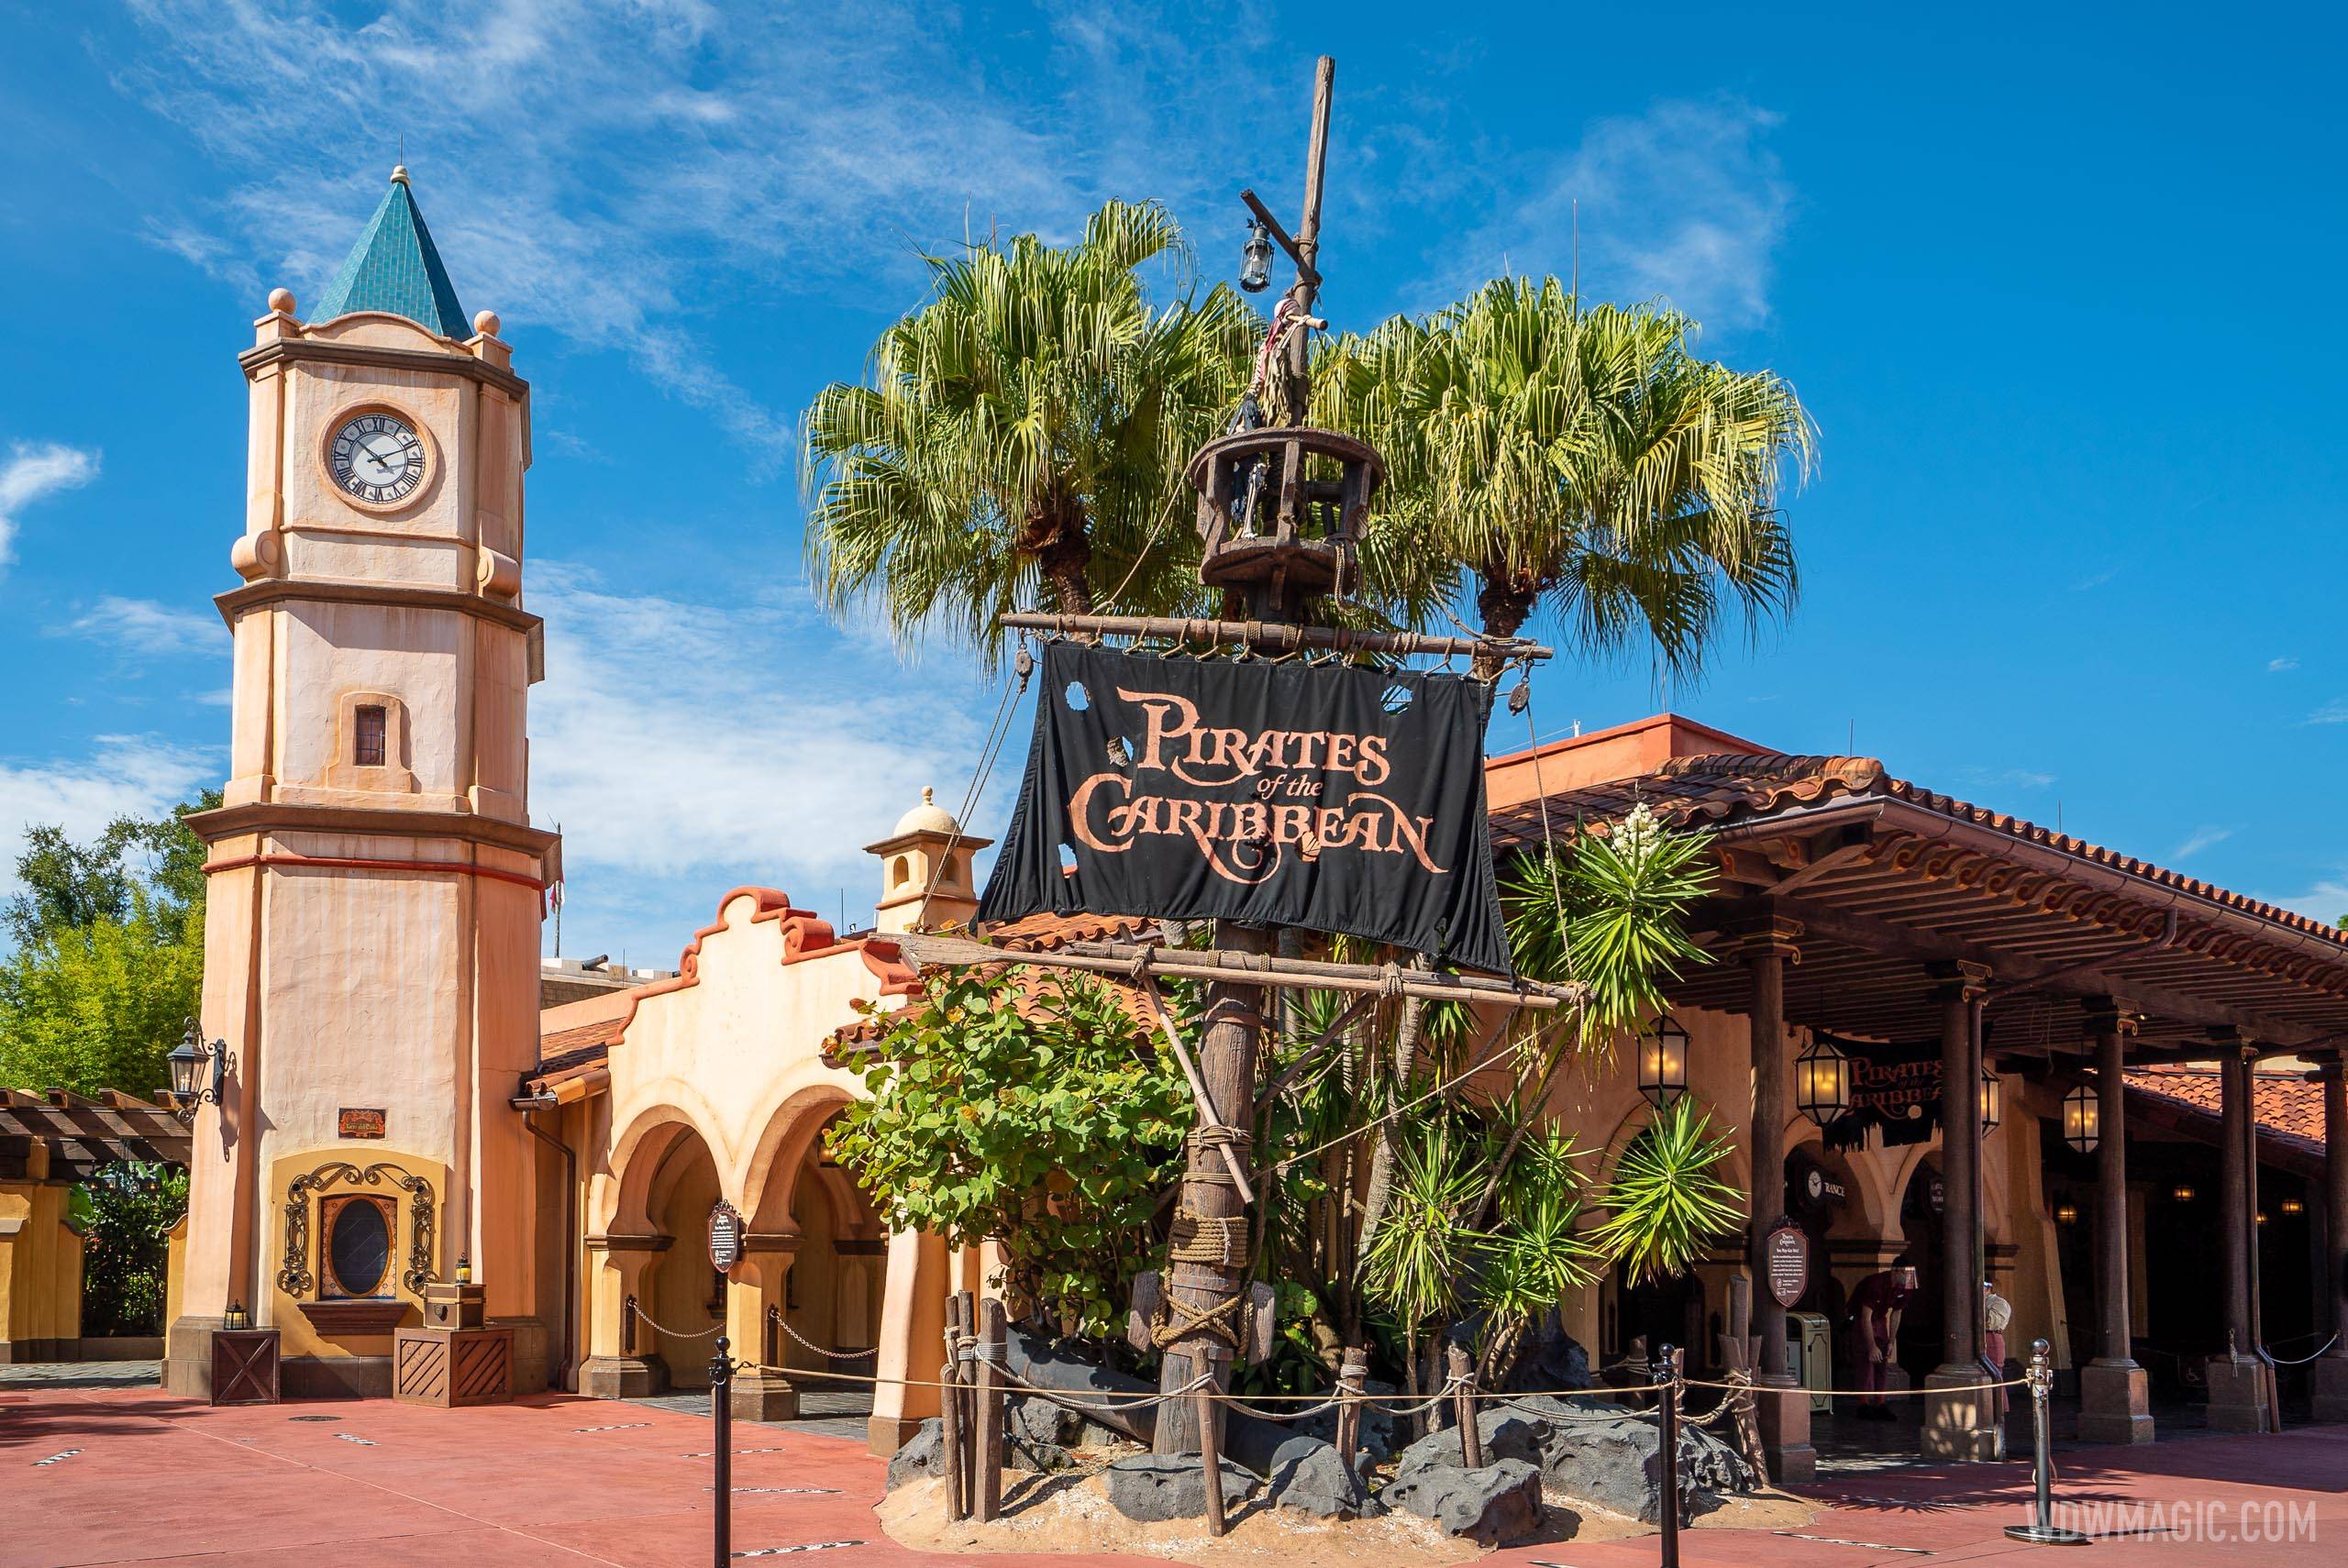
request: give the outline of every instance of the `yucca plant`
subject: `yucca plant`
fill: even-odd
[[[1569,848],[1528,852],[1502,872],[1501,895],[1519,972],[1535,979],[1578,982],[1589,988],[1589,999],[1579,1017],[1579,1038],[1585,1045],[1607,1040],[1665,1010],[1667,983],[1678,977],[1683,966],[1705,962],[1708,955],[1685,930],[1685,912],[1713,883],[1708,838],[1702,834],[1669,830],[1643,802],[1609,828],[1576,831]]]
[[[1737,1190],[1713,1174],[1730,1153],[1730,1140],[1713,1133],[1711,1117],[1685,1094],[1662,1110],[1625,1151],[1600,1199],[1609,1215],[1591,1238],[1598,1246],[1621,1264],[1634,1284],[1669,1278],[1688,1271],[1714,1242],[1742,1224],[1744,1218]]]

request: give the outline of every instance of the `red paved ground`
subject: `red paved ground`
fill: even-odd
[[[449,1413],[380,1402],[213,1409],[146,1390],[58,1390],[0,1397],[0,1568],[138,1562],[405,1568],[600,1563],[648,1568],[709,1562],[708,1422],[657,1409],[563,1397]],[[2136,1451],[2088,1450],[2066,1455],[2062,1498],[2145,1509],[2108,1518],[2093,1551],[2059,1559],[2104,1567],[2348,1562],[2348,1427],[2261,1438],[2198,1438]],[[2049,1551],[2006,1541],[2000,1529],[2025,1517],[2027,1469],[2018,1465],[1881,1473],[1815,1489],[1827,1510],[1798,1534],[1692,1530],[1684,1537],[1689,1568],[1792,1564],[1818,1568],[2043,1558]],[[855,1542],[773,1559],[842,1568],[928,1561],[887,1540],[870,1513],[884,1466],[846,1440],[737,1428],[736,1485],[836,1489],[744,1494],[736,1498],[737,1550]],[[1643,1568],[1657,1559],[1650,1538],[1607,1544],[1561,1542],[1510,1549],[1487,1560],[1497,1568]],[[987,1563],[1073,1568],[1079,1558],[1004,1555]],[[2184,1521],[2192,1540],[2145,1534]]]

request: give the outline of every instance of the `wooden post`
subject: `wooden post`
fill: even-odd
[[[1335,60],[1325,54],[1317,60],[1312,127],[1302,216],[1295,234],[1298,253],[1308,268],[1317,270],[1318,235],[1322,208],[1328,129],[1334,88]],[[1287,394],[1293,425],[1306,424],[1310,397],[1309,334],[1301,328],[1290,337],[1285,355]],[[1317,289],[1309,277],[1301,274],[1290,293],[1296,314],[1309,316],[1317,304]]]
[[[1224,1350],[1219,1343],[1203,1344],[1204,1367],[1211,1382],[1194,1392],[1186,1402],[1193,1407],[1202,1473],[1203,1493],[1210,1534],[1220,1539],[1227,1529],[1221,1481],[1220,1406],[1217,1397],[1223,1386]],[[1160,1421],[1169,1407],[1161,1407]]]
[[[1796,944],[1804,930],[1799,922],[1771,914],[1749,933],[1743,949],[1751,974],[1750,1046],[1754,1088],[1748,1142],[1752,1163],[1748,1215],[1748,1270],[1751,1279],[1757,1413],[1771,1471],[1780,1484],[1806,1482],[1815,1475],[1816,1455],[1810,1440],[1809,1395],[1799,1388],[1787,1366],[1788,1313],[1769,1291],[1766,1238],[1784,1211],[1784,1132],[1793,1112],[1784,1004],[1784,973],[1787,963],[1800,955]]]
[[[2326,1235],[2323,1265],[2318,1275],[2321,1287],[2315,1321],[2320,1330],[2328,1320],[2334,1337],[2328,1352],[2310,1368],[2313,1385],[2312,1417],[2319,1422],[2348,1421],[2348,1079],[2344,1079],[2342,1056],[2336,1051],[2320,1064],[2325,1150]]]
[[[941,1456],[947,1481],[947,1501],[949,1518],[958,1521],[968,1517],[967,1497],[963,1481],[961,1404],[959,1395],[960,1363],[959,1351],[969,1296],[958,1291],[948,1297],[944,1339],[945,1357],[940,1375]]]
[[[1368,1372],[1367,1350],[1347,1346],[1343,1354],[1338,1378],[1339,1398],[1335,1445],[1347,1474],[1357,1474],[1363,1407],[1361,1402]]]
[[[1981,1076],[1977,1006],[1990,974],[1983,965],[1958,962],[1933,966],[1942,982],[1933,995],[1942,1007],[1942,1231],[1943,1360],[1927,1379],[1926,1414],[1919,1447],[1929,1457],[1971,1462],[1992,1459],[1998,1433],[1986,1395],[1969,1391],[1984,1381],[1980,1362],[1981,1274],[1976,1264],[1980,1138]]]
[[[1007,1368],[1007,1326],[1003,1303],[991,1296],[980,1302],[980,1326],[975,1367],[978,1485],[976,1516],[981,1522],[992,1522],[999,1515],[1002,1496],[1004,1441],[1004,1391]]]
[[[2097,1056],[2098,1132],[2097,1284],[2100,1339],[2098,1356],[2079,1370],[2079,1431],[2084,1441],[2100,1443],[2149,1442],[2154,1437],[2147,1374],[2132,1360],[2124,1077],[2126,1040],[2137,1031],[2137,1020],[2111,999],[2089,999],[2088,1032],[2094,1040]]]
[[[1452,1402],[1460,1432],[1463,1463],[1470,1471],[1484,1467],[1483,1447],[1477,1418],[1473,1361],[1468,1351],[1456,1343],[1446,1344],[1446,1374],[1453,1391]]]

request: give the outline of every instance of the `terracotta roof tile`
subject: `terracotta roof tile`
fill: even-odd
[[[1616,818],[1642,801],[1662,818],[1684,823],[1712,824],[1840,798],[1877,797],[1900,800],[1935,813],[2069,855],[2324,941],[2348,952],[2348,931],[2019,818],[1993,811],[1888,775],[1880,760],[1870,757],[1777,754],[1709,755],[1673,758],[1650,774],[1551,794],[1547,801],[1547,834],[1564,834],[1578,821]],[[1530,801],[1493,812],[1492,835],[1496,851],[1539,843],[1545,834],[1542,802]]]
[[[2254,1075],[2252,1099],[2261,1137],[2278,1142],[2320,1158],[2325,1149],[2320,1085],[2307,1080],[2299,1072],[2260,1071]],[[2209,1067],[2160,1066],[2129,1069],[2126,1077],[2130,1090],[2159,1098],[2214,1118],[2221,1114],[2221,1076]]]

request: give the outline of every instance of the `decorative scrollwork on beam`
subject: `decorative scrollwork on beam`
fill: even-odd
[[[288,1187],[285,1209],[285,1250],[275,1284],[290,1296],[305,1297],[315,1290],[317,1282],[310,1265],[310,1216],[314,1197],[338,1184],[380,1187],[387,1182],[408,1195],[410,1224],[407,1264],[400,1280],[411,1293],[420,1296],[431,1278],[436,1215],[433,1189],[427,1180],[387,1161],[360,1166],[349,1161],[333,1160],[293,1179]]]

